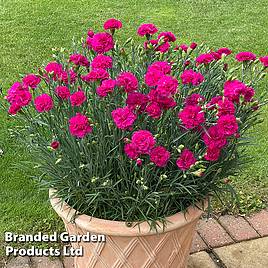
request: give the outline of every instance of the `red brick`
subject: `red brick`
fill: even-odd
[[[193,253],[201,251],[208,249],[208,247],[198,233],[196,233],[193,240],[192,244],[191,253]]]
[[[212,248],[218,247],[230,244],[234,243],[233,242],[233,240],[223,228],[216,220],[211,218],[211,219],[199,221],[197,230],[203,240]]]
[[[263,210],[258,213],[252,215],[246,218],[253,227],[261,236],[267,236],[268,234],[268,212],[267,210]]]
[[[241,241],[259,237],[258,233],[254,230],[246,220],[242,217],[237,217],[230,215],[226,215],[219,218],[219,221],[222,225],[232,237],[235,241]]]

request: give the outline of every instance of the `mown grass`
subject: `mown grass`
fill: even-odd
[[[246,50],[252,51],[259,55],[267,54],[267,40],[268,18],[266,13],[268,8],[268,2],[264,0],[248,1],[221,1],[217,0],[183,1],[156,1],[126,0],[116,1],[104,0],[100,1],[94,0],[89,1],[61,0],[56,1],[48,0],[0,0],[0,82],[4,91],[23,74],[34,70],[49,59],[52,47],[70,47],[72,37],[80,38],[90,26],[96,30],[101,30],[101,26],[104,20],[114,16],[123,21],[124,27],[120,34],[120,40],[134,35],[139,24],[147,22],[155,23],[162,30],[171,30],[178,36],[179,42],[205,42],[211,47],[217,48],[223,46],[229,47],[235,52]],[[9,231],[20,233],[30,233],[39,230],[51,231],[62,227],[58,219],[50,208],[47,198],[47,193],[42,192],[30,178],[30,174],[18,169],[12,169],[13,164],[31,157],[23,149],[8,133],[8,128],[15,124],[13,120],[7,117],[5,111],[0,111],[0,148],[4,151],[0,159],[0,181],[1,185],[0,204],[0,234]],[[233,182],[240,190],[245,204],[243,208],[245,212],[261,207],[267,200],[268,181],[267,183],[268,165],[266,158],[268,151],[268,122],[267,118],[268,110],[266,109],[263,114],[264,120],[263,124],[254,129],[257,145],[247,150],[253,155],[256,161],[248,166],[243,174],[235,178]]]

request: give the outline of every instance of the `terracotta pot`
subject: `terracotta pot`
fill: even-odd
[[[93,234],[102,234],[106,235],[106,242],[80,242],[72,243],[73,248],[83,247],[83,257],[74,257],[75,268],[185,268],[190,250],[197,222],[203,211],[195,207],[189,207],[186,214],[178,213],[167,218],[168,222],[164,232],[160,228],[158,232],[151,230],[146,222],[142,223],[138,226],[134,227],[127,227],[125,222],[105,220],[95,218],[85,215],[78,215],[74,217],[76,211],[55,197],[55,190],[50,189],[50,198],[52,206],[59,216],[63,219],[66,229],[70,235]]]

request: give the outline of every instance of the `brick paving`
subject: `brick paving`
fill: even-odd
[[[207,245],[204,241],[200,236],[198,233],[196,233],[193,240],[191,251],[191,253],[193,253],[201,251],[208,250],[208,246]]]
[[[268,268],[268,210],[263,210],[248,217],[238,217],[227,215],[219,217],[215,217],[208,219],[201,219],[198,224],[196,233],[193,242],[189,261],[188,268],[234,268],[238,267],[255,268]],[[7,268],[74,268],[73,258],[69,257],[62,260],[58,259],[53,259],[46,257],[18,257],[10,260],[7,264],[2,267]]]
[[[262,210],[261,212],[257,213],[254,214],[248,217],[246,217],[246,219],[257,232],[262,236],[268,236],[268,211],[266,210]]]
[[[211,218],[207,220],[200,220],[198,224],[197,231],[200,235],[202,239],[206,242],[207,245],[211,248],[219,247],[225,245],[232,244],[234,241],[221,225],[218,223],[216,219],[212,218]]]
[[[238,242],[255,238],[259,237],[259,235],[253,227],[242,217],[237,217],[230,215],[221,216],[218,220],[220,223],[235,241]]]

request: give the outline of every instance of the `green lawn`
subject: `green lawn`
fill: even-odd
[[[267,54],[268,18],[267,14],[268,4],[267,0],[245,1],[218,0],[180,1],[159,1],[123,0],[119,1],[101,0],[80,1],[70,0],[37,0],[0,0],[0,83],[4,91],[22,74],[32,71],[43,63],[50,60],[51,47],[69,47],[73,36],[78,38],[90,27],[96,30],[101,30],[102,22],[111,17],[115,17],[123,21],[123,28],[120,34],[123,39],[135,34],[137,28],[141,23],[150,22],[154,23],[162,30],[171,30],[178,36],[179,42],[205,42],[211,47],[217,48],[223,46],[229,47],[235,52],[246,50],[252,51],[259,55]],[[0,181],[1,185],[0,204],[0,234],[7,230],[20,233],[38,230],[54,230],[57,226],[61,226],[49,206],[46,193],[40,192],[28,173],[12,168],[13,163],[30,158],[11,136],[9,138],[7,129],[11,127],[14,121],[9,119],[4,112],[0,110],[0,147],[4,152],[0,159]],[[267,118],[268,110],[264,114],[264,123],[255,130],[258,147],[249,149],[249,153],[254,155],[256,162],[248,166],[244,173],[233,180],[243,193],[246,211],[258,207],[260,200],[266,201],[268,186],[268,162],[266,157],[268,153],[268,122]]]

